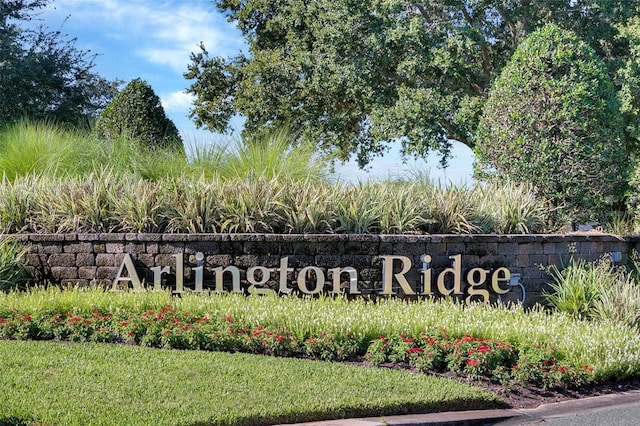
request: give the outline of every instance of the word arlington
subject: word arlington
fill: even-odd
[[[468,304],[473,296],[487,302],[490,295],[489,288],[494,294],[502,295],[510,291],[502,286],[509,283],[511,276],[509,269],[502,267],[492,270],[481,268],[474,268],[462,273],[462,255],[449,256],[453,264],[436,275],[430,266],[432,259],[429,255],[421,256],[422,266],[420,270],[420,288],[414,289],[405,276],[412,268],[411,258],[397,255],[380,256],[382,263],[382,289],[377,293],[383,295],[397,295],[396,289],[400,289],[404,295],[434,296],[436,291],[441,296],[463,295],[466,290]],[[327,283],[331,289],[330,294],[341,294],[345,292],[351,295],[363,294],[358,288],[358,271],[352,267],[340,267],[329,269],[328,274],[332,279],[330,283],[326,282],[324,270],[315,266],[306,266],[300,270],[294,280],[300,293],[310,295],[318,294],[324,291]],[[252,295],[289,294],[295,290],[289,286],[288,275],[295,270],[288,266],[289,257],[283,257],[278,268],[269,268],[262,266],[252,267],[246,270],[247,293]],[[113,282],[113,290],[131,284],[134,290],[144,290],[143,283],[140,279],[130,255],[125,253],[117,275]],[[241,283],[240,270],[234,266],[224,267],[211,268],[215,278],[214,292],[224,293],[224,276],[230,277],[233,293],[244,293]],[[175,254],[175,293],[185,292],[184,273],[184,254]],[[195,274],[194,291],[202,293],[204,280],[204,253],[198,252],[195,257],[199,266],[192,268]],[[171,266],[157,266],[150,269],[153,274],[153,290],[162,290],[162,274],[171,274]],[[279,284],[277,290],[265,287],[275,272]],[[341,278],[346,275],[349,281],[348,288],[341,287]],[[463,275],[466,285],[463,292]],[[395,265],[399,271],[394,273]]]

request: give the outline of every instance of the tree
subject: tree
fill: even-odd
[[[117,137],[123,134],[141,141],[151,148],[169,148],[184,152],[182,140],[174,123],[166,115],[159,98],[149,84],[140,78],[136,78],[127,84],[123,90],[119,92],[100,114],[96,123],[95,130],[99,136],[109,138]]]
[[[623,124],[620,118],[620,105],[611,79],[603,62],[592,49],[575,34],[550,23],[531,35],[521,43],[493,86],[481,117],[476,148],[476,172],[480,177],[493,176],[498,178],[530,182],[547,198],[573,221],[600,220],[617,204],[623,200],[628,179],[629,163],[624,142]]]
[[[101,110],[117,91],[118,81],[109,81],[92,72],[95,55],[79,50],[75,47],[75,39],[69,39],[59,31],[49,31],[43,26],[33,29],[21,28],[18,23],[28,23],[37,10],[48,4],[50,0],[3,0],[0,4],[0,125],[24,117],[39,120],[52,120],[57,122],[88,125],[89,121]]]
[[[635,0],[612,1],[608,0],[476,0],[472,1],[450,0],[436,2],[401,0],[217,0],[215,4],[243,33],[249,45],[248,53],[231,58],[210,57],[204,46],[192,56],[186,78],[194,80],[188,91],[196,97],[191,116],[197,125],[216,131],[228,130],[229,120],[235,113],[246,117],[245,132],[250,135],[274,128],[289,127],[304,140],[313,141],[322,150],[336,153],[341,160],[356,154],[361,165],[385,151],[390,141],[400,140],[404,154],[422,156],[431,150],[440,150],[445,160],[453,138],[473,147],[478,122],[489,88],[522,39],[549,21],[576,31],[605,61],[612,76],[629,53],[627,40],[620,34],[619,27],[638,11]]]

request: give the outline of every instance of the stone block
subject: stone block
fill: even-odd
[[[40,254],[30,253],[25,256],[27,266],[40,267],[44,267],[42,266],[47,265],[47,261],[48,257],[46,254]]]
[[[95,263],[96,255],[92,253],[88,252],[90,253],[78,253],[76,256],[76,266],[80,267],[83,266],[93,266],[97,263]]]
[[[100,240],[100,235],[102,234],[96,233],[79,233],[81,234],[77,234],[77,237],[78,241],[87,241],[92,243],[92,244]]]
[[[40,251],[47,254],[58,254],[63,252],[63,245],[55,242],[42,242],[38,244],[40,248],[39,252]]]
[[[74,279],[78,278],[78,270],[76,267],[56,266],[52,266],[50,272],[51,270],[51,277],[55,280],[59,282],[66,280]]]
[[[446,254],[451,255],[465,254],[466,246],[464,243],[460,242],[448,242],[446,245]]]
[[[145,243],[137,242],[129,242],[124,245],[124,252],[128,253],[132,255],[138,255],[144,253],[146,253],[146,245]]]
[[[96,266],[81,266],[79,267],[78,268],[78,278],[83,279],[89,280],[93,280],[96,276],[97,268]]]
[[[532,242],[528,242],[530,243],[519,243],[518,246],[518,254],[521,255],[528,255],[532,254],[543,253],[543,247],[542,243]]]
[[[93,244],[89,242],[75,242],[77,243],[65,244],[63,247],[63,253],[73,253],[77,254],[80,253],[93,253]]]
[[[115,267],[116,265],[116,256],[112,254],[100,253],[101,254],[96,254],[95,263],[96,266],[101,267]]]
[[[185,248],[184,244],[178,243],[162,243],[159,247],[159,253],[162,254],[178,254],[183,253],[185,252]]]
[[[470,255],[475,255],[481,257],[500,254],[498,252],[499,247],[498,243],[488,243],[490,242],[475,243],[470,243],[466,244],[465,254]]]
[[[515,256],[517,255],[519,251],[518,244],[516,243],[504,243],[498,245],[498,254],[500,255],[511,256]]]
[[[437,256],[445,256],[447,253],[447,247],[445,243],[437,242],[435,243],[427,243],[425,246],[425,254],[428,254],[434,257]]]
[[[159,254],[159,244],[156,242],[149,242],[147,243],[146,244],[146,253],[149,254],[156,255],[154,254]]]
[[[123,243],[106,243],[105,245],[106,249],[106,253],[113,254],[124,253],[125,251],[125,244]]]
[[[314,263],[315,265],[328,268],[329,269],[337,267],[344,267],[349,265],[342,265],[343,257],[339,255],[325,254],[315,256]]]
[[[222,266],[225,267],[231,265],[233,262],[233,256],[226,254],[217,254],[215,255],[210,255],[206,256],[205,261],[206,266],[214,267]]]
[[[96,275],[96,279],[101,280],[109,280],[113,281],[116,277],[118,273],[119,269],[120,268],[114,267],[102,266],[97,268]]]
[[[52,267],[76,267],[76,255],[69,253],[64,254],[53,254],[49,256],[48,261],[48,265]]]
[[[101,233],[100,236],[100,241],[107,242],[117,242],[124,243],[126,240],[126,234],[122,233]]]
[[[393,247],[393,252],[390,254],[405,256],[419,256],[426,253],[426,244],[422,243],[409,244],[403,243],[396,243]],[[365,254],[386,254],[378,250],[369,252]]]
[[[136,257],[137,262],[142,264],[150,268],[156,266],[155,263],[155,256],[156,255],[143,253],[144,254],[138,254]]]
[[[519,254],[516,256],[516,260],[515,265],[518,267],[527,267],[531,266],[530,263],[530,256],[527,254]]]

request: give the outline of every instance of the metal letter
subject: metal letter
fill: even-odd
[[[184,253],[179,253],[172,256],[176,258],[176,269],[175,267],[176,275],[176,286],[175,293],[179,294],[183,292],[184,286]]]
[[[251,285],[248,289],[249,294],[254,295],[267,295],[274,294],[275,296],[275,292],[273,289],[265,288],[261,288],[257,287],[265,284],[269,281],[271,272],[275,270],[274,269],[261,266],[257,266],[248,269],[247,274],[247,280]],[[260,280],[257,280],[255,274],[257,271],[261,271],[262,275]]]
[[[140,291],[144,290],[141,283],[132,261],[131,257],[128,253],[124,253],[123,261],[122,262],[118,273],[112,284],[112,290],[117,290],[119,286],[120,282],[130,282],[134,290]],[[127,269],[128,277],[123,277],[122,274],[125,268]]]
[[[241,286],[240,277],[240,272],[238,268],[234,266],[230,265],[225,268],[220,267],[214,268],[215,280],[215,293],[224,293],[224,273],[229,272],[232,276],[232,293],[243,293]]]
[[[348,294],[362,294],[358,289],[358,273],[356,269],[352,267],[348,267],[342,268],[337,267],[329,270],[328,273],[332,275],[333,281],[333,289],[330,293],[335,295],[342,293],[341,288],[341,277],[342,273],[349,273],[349,287]]]
[[[171,267],[167,266],[163,268],[160,266],[156,266],[151,268],[152,273],[153,271],[154,277],[154,291],[161,291],[162,289],[162,274],[165,273],[170,273],[170,268]]]
[[[430,267],[430,264],[432,260],[431,256],[425,254],[420,257],[421,261],[423,262],[423,266],[421,270],[421,279],[423,288],[422,289],[421,295],[429,295],[429,296],[433,295],[432,287],[432,271]]]
[[[466,304],[471,304],[471,298],[474,296],[480,296],[485,304],[489,301],[489,293],[487,289],[483,289],[477,288],[484,284],[490,271],[485,269],[480,268],[476,268],[469,271],[466,276],[467,283],[469,284],[468,295],[466,299]],[[475,278],[476,274],[480,274],[477,280]]]
[[[280,266],[278,270],[280,275],[279,286],[279,293],[290,294],[293,290],[287,287],[287,281],[288,273],[295,270],[292,268],[288,268],[288,257],[285,257],[280,260]]]
[[[204,267],[203,263],[204,259],[204,254],[201,252],[197,252],[195,256],[198,267],[194,268],[195,276],[195,285],[194,292],[203,292],[203,279]]]
[[[463,294],[462,290],[461,263],[461,254],[453,256],[448,257],[453,260],[453,264],[451,268],[447,268],[441,272],[438,276],[437,281],[438,291],[443,295],[447,296],[452,294],[461,295]],[[453,289],[448,289],[445,284],[445,278],[447,274],[453,274]]]
[[[511,274],[509,270],[505,267],[500,268],[496,269],[492,276],[492,288],[495,293],[500,295],[508,293],[510,289],[502,289],[500,286],[500,282],[507,282],[511,279]]]
[[[411,287],[404,275],[411,269],[411,260],[405,256],[381,256],[383,260],[383,266],[382,270],[383,278],[383,289],[382,294],[387,295],[391,295],[395,294],[392,287],[393,283],[393,278],[395,278],[406,295],[415,295],[415,291]],[[399,260],[402,262],[403,268],[401,272],[393,274],[393,264],[394,260]]]
[[[297,279],[298,287],[302,293],[307,294],[316,294],[322,292],[325,284],[325,276],[323,272],[320,268],[313,266],[307,266],[301,270],[299,274]],[[316,278],[316,286],[314,290],[310,291],[306,284],[306,280],[307,276],[310,271],[314,271]]]

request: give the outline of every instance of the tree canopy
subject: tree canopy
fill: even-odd
[[[491,90],[480,123],[476,145],[477,169],[482,177],[487,175],[529,182],[574,222],[603,219],[604,215],[623,200],[628,179],[629,163],[624,143],[620,104],[611,79],[602,60],[595,54],[594,50],[572,32],[564,30],[553,24],[548,24],[525,39],[518,47]]]
[[[38,10],[48,4],[50,0],[3,0],[0,4],[0,124],[24,117],[35,119],[53,120],[58,122],[84,125],[102,109],[117,91],[118,82],[111,82],[92,72],[94,55],[76,48],[74,39],[70,38],[58,31],[50,31],[42,26],[34,28],[26,24],[31,21]]]
[[[188,91],[196,97],[191,114],[197,125],[216,131],[226,131],[234,113],[246,117],[245,131],[248,136],[283,125],[341,159],[356,155],[361,165],[384,151],[390,141],[400,141],[405,154],[422,156],[431,150],[439,150],[446,159],[453,138],[473,147],[479,118],[490,87],[521,41],[530,33],[550,22],[573,31],[590,45],[606,64],[607,72],[614,77],[631,56],[630,42],[624,30],[637,11],[636,0],[508,0],[448,0],[436,2],[405,0],[216,0],[215,5],[242,31],[248,42],[248,51],[231,58],[211,57],[203,45],[200,52],[193,54],[186,78],[194,80]],[[637,93],[632,93],[630,105],[636,102]],[[627,67],[631,75],[638,71]]]

